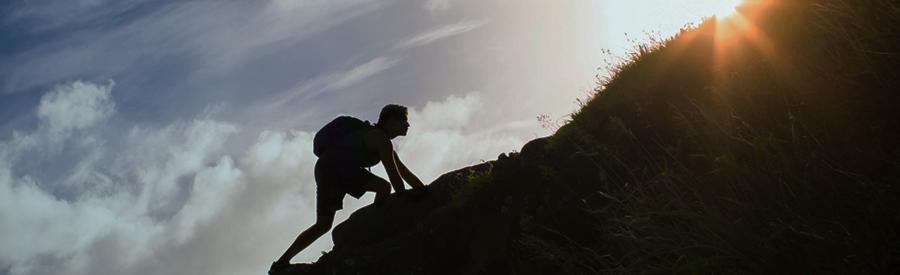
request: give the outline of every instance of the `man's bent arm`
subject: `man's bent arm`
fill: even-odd
[[[401,176],[412,188],[417,188],[424,187],[424,185],[419,178],[416,177],[403,163],[400,159],[396,152],[393,152],[394,158]]]
[[[396,193],[400,191],[405,190],[402,179],[398,171],[398,168],[394,160],[394,156],[391,141],[385,138],[382,138],[378,145],[379,156],[388,175],[390,183],[393,187]]]

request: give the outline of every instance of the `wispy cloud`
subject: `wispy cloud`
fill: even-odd
[[[170,3],[147,11],[145,15],[113,25],[98,27],[89,24],[80,31],[62,34],[15,54],[7,63],[18,65],[0,67],[0,94],[23,92],[40,85],[78,78],[109,77],[125,73],[143,75],[173,63],[192,68],[192,73],[226,73],[245,62],[280,51],[314,34],[322,32],[351,19],[384,6],[384,2],[374,2],[366,0],[296,1],[249,2],[245,1],[201,1]],[[41,23],[66,25],[72,19],[49,20],[52,14],[33,14],[18,10],[18,18],[41,18]],[[78,5],[80,14],[90,15],[92,5]],[[55,10],[70,6],[46,4]]]
[[[73,0],[69,1],[8,1],[5,5],[6,13],[0,20],[0,24],[32,23],[30,24],[20,24],[23,32],[39,32],[87,24],[102,18],[119,15],[133,10],[138,6],[142,4],[140,0]]]
[[[425,3],[424,7],[429,13],[433,14],[439,12],[444,11],[450,8],[450,0],[429,0]]]
[[[278,94],[271,99],[259,101],[255,106],[248,108],[248,113],[264,113],[284,106],[295,102],[307,100],[327,92],[347,88],[362,81],[372,77],[397,65],[402,59],[384,56],[379,56],[368,61],[354,66],[351,68],[334,72],[302,81],[286,91]]]
[[[340,75],[338,79],[326,86],[326,90],[332,90],[341,89],[350,86],[386,70],[396,65],[400,61],[398,59],[381,56],[357,66],[350,70]]]
[[[418,34],[398,43],[393,47],[396,49],[406,49],[420,47],[433,43],[439,40],[462,34],[479,28],[487,23],[483,21],[462,21],[457,23],[446,25]]]

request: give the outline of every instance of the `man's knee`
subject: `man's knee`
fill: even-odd
[[[333,220],[333,216],[319,216],[316,221],[316,223],[312,226],[316,231],[321,233],[322,234],[326,233],[332,228]]]
[[[382,180],[378,182],[380,183],[379,184],[377,192],[382,193],[390,193],[391,188],[389,183],[386,181]]]
[[[369,183],[368,189],[377,193],[389,193],[391,188],[389,183],[381,178],[372,179]]]
[[[313,225],[314,230],[320,234],[322,234],[326,233],[331,229],[332,225],[330,224],[323,224],[317,223]]]

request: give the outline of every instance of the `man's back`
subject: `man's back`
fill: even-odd
[[[362,167],[369,167],[373,166],[379,162],[377,154],[368,149],[363,139],[363,135],[374,127],[368,121],[364,121],[350,116],[341,116],[336,118],[321,128],[316,134],[313,141],[313,150],[315,155],[320,158],[344,161]]]

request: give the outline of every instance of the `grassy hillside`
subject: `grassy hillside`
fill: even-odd
[[[886,0],[787,0],[756,1],[742,8],[742,17],[719,21],[710,20],[671,39],[643,47],[598,87],[594,96],[555,135],[530,142],[519,152],[448,174],[432,183],[432,197],[424,202],[411,202],[394,195],[383,208],[363,208],[334,230],[335,249],[310,268],[314,273],[466,274],[727,273],[802,273],[897,273],[900,269],[900,124],[900,4]]]
[[[752,2],[741,9],[742,17],[722,21],[710,20],[667,41],[643,47],[607,81],[576,115],[552,137],[549,147],[556,158],[577,158],[592,165],[592,169],[559,167],[548,181],[564,183],[582,197],[594,220],[597,245],[604,248],[602,260],[588,262],[608,271],[717,271],[826,273],[859,270],[881,273],[900,268],[900,147],[900,84],[900,3],[884,0],[789,0]]]

